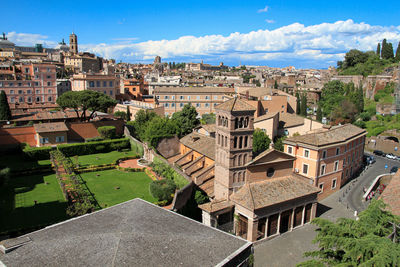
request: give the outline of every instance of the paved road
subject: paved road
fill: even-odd
[[[368,188],[372,182],[378,175],[389,172],[390,168],[394,166],[400,166],[400,162],[395,160],[390,160],[385,158],[377,157],[376,162],[366,170],[356,179],[350,182],[338,191],[321,201],[318,207],[318,216],[324,218],[334,221],[341,217],[354,218],[354,210],[361,211],[367,207],[367,203],[362,201],[363,187]],[[293,231],[284,234],[271,240],[266,240],[255,243],[254,247],[255,263],[255,267],[268,266],[295,266],[297,263],[305,260],[303,257],[304,252],[317,249],[317,245],[311,243],[315,236],[315,226],[309,224]],[[389,167],[385,170],[385,164]]]

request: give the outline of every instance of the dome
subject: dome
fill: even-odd
[[[6,39],[4,39],[0,38],[0,48],[11,48],[15,46],[15,44],[11,42]]]

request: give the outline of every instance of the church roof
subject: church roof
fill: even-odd
[[[237,204],[242,206],[252,211],[269,206],[281,203],[305,196],[318,193],[320,190],[312,185],[301,179],[294,176],[288,176],[284,177],[276,178],[259,182],[247,183],[236,192],[231,195],[230,200]]]
[[[251,105],[247,103],[247,102],[236,97],[235,97],[215,107],[215,109],[217,109],[231,112],[232,111],[255,111],[256,109]]]
[[[280,151],[273,149],[267,149],[267,150],[263,152],[247,163],[246,166],[247,166],[272,163],[274,162],[291,161],[295,160],[295,157],[292,156]]]
[[[180,139],[180,142],[187,147],[188,147],[213,160],[215,160],[215,140],[214,138],[203,135],[196,132],[193,132],[189,134]]]

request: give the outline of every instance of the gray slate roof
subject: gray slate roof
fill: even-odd
[[[0,253],[0,261],[7,266],[214,266],[220,263],[228,257],[249,247],[251,243],[239,238],[207,226],[137,198],[97,212],[66,221],[26,235],[33,240],[6,254]]]

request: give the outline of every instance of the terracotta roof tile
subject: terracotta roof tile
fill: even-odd
[[[231,201],[232,201],[250,210],[255,210],[272,205],[280,203],[319,192],[319,189],[300,179],[292,176],[283,177],[267,180],[261,182],[247,183],[230,197]]]
[[[231,201],[227,200],[216,200],[200,205],[199,204],[199,208],[203,210],[209,212],[207,213],[212,213],[226,208],[233,207],[234,205]]]
[[[280,128],[286,128],[296,126],[305,124],[304,123],[304,118],[295,114],[285,113],[281,114],[279,119],[280,123]]]
[[[184,145],[188,147],[213,160],[215,160],[215,139],[195,132],[193,132],[189,134],[180,139],[180,142]]]
[[[35,123],[34,128],[37,133],[41,133],[58,132],[67,131],[69,130],[65,123],[63,122],[56,122],[52,123],[42,123],[36,124]]]
[[[217,109],[231,112],[232,111],[254,111],[256,110],[253,106],[249,104],[245,101],[238,98],[233,98],[215,107],[215,109]]]
[[[258,122],[270,119],[274,117],[277,113],[279,114],[279,112],[269,112],[268,113],[258,117],[254,119],[254,122]]]
[[[343,142],[354,137],[367,133],[365,130],[355,126],[351,124],[346,124],[334,127],[329,130],[321,132],[313,133],[297,136],[291,137],[284,140],[284,143],[300,143],[307,144],[315,146],[323,146],[336,143]]]

